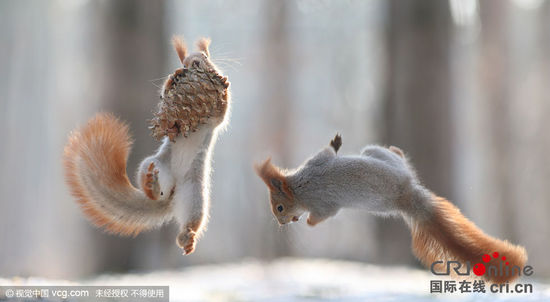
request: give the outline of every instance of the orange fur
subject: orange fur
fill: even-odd
[[[153,192],[148,186],[149,180],[150,182],[148,175],[145,173],[143,173],[141,177],[141,188],[143,188],[144,193],[151,199],[155,200],[156,199],[153,193]]]
[[[271,210],[273,214],[277,219],[278,223],[281,225],[295,221],[298,221],[300,216],[304,213],[304,208],[295,201],[294,195],[289,185],[288,180],[282,171],[271,163],[271,158],[269,158],[262,163],[255,165],[256,172],[268,187],[270,194],[270,200]]]
[[[155,194],[151,186],[154,181],[155,174],[154,167],[155,167],[153,162],[152,161],[148,167],[147,173],[143,173],[141,177],[141,187],[146,196],[152,200],[157,200],[159,196],[155,196]]]
[[[400,148],[394,146],[390,146],[389,149],[391,151],[398,155],[402,158],[405,158],[404,153]]]
[[[145,226],[137,224],[123,224],[114,220],[100,208],[96,207],[82,182],[81,178],[78,174],[78,161],[82,159],[94,174],[101,178],[101,181],[117,190],[128,190],[133,188],[126,173],[126,163],[130,147],[132,143],[128,134],[128,127],[110,114],[99,114],[80,130],[70,134],[69,141],[64,150],[64,162],[66,181],[70,188],[72,195],[76,198],[85,214],[96,227],[101,227],[112,233],[135,236],[143,230]],[[105,163],[97,163],[91,153],[98,154],[110,154],[104,157]]]
[[[211,39],[203,37],[198,40],[196,44],[198,49],[206,54],[207,57],[210,57],[209,48],[210,43],[211,45]]]
[[[181,62],[182,64],[188,53],[187,51],[187,47],[182,37],[180,36],[174,36],[172,39],[172,43],[176,51]]]
[[[527,259],[525,248],[492,237],[487,235],[473,223],[461,214],[460,210],[444,198],[433,196],[433,215],[430,219],[423,221],[413,221],[411,228],[413,253],[428,267],[435,261],[457,260],[462,262],[469,261],[472,265],[482,262],[482,255],[497,252],[506,257],[510,267],[516,265],[523,269]],[[514,280],[517,276],[485,276],[487,280],[496,283],[502,283]],[[498,261],[492,260],[487,265],[497,265]]]
[[[286,178],[280,169],[271,163],[271,158],[267,158],[262,164],[255,165],[256,173],[261,177],[265,184],[269,187],[270,191],[274,191],[276,189],[271,182],[272,179],[278,179],[282,184],[282,188],[285,193],[290,197],[294,196],[293,195],[288,185]]]
[[[201,218],[193,220],[188,223],[185,228],[186,232],[181,232],[178,236],[176,242],[178,246],[184,250],[186,254],[192,253],[195,249],[196,244],[198,237],[198,233],[201,226],[204,220],[202,217]]]

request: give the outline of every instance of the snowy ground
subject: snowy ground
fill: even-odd
[[[74,282],[59,280],[47,280],[39,278],[17,279],[0,279],[0,285],[110,285],[154,285],[170,287],[170,301],[305,301],[448,301],[550,301],[550,285],[527,279],[520,279],[519,282],[534,284],[533,294],[492,294],[486,293],[468,294],[464,293],[442,294],[430,294],[430,280],[440,280],[426,270],[418,270],[407,268],[382,267],[352,262],[325,260],[297,259],[280,259],[269,263],[246,261],[240,263],[192,267],[177,271],[169,271],[140,274],[116,275],[104,275],[93,279]]]

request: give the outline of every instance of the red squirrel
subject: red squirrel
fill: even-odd
[[[273,214],[281,225],[298,221],[301,215],[308,212],[307,224],[313,226],[336,214],[342,208],[354,208],[366,210],[376,215],[387,216],[402,216],[411,230],[413,252],[422,263],[429,267],[434,261],[459,261],[463,264],[469,261],[471,265],[481,262],[483,255],[497,251],[504,256],[510,267],[517,266],[523,269],[527,260],[527,254],[524,248],[487,235],[463,215],[458,208],[444,198],[436,196],[422,185],[414,170],[401,149],[392,146],[388,148],[373,145],[365,147],[359,155],[342,156],[337,154],[342,142],[341,137],[337,134],[330,144],[311,157],[295,170],[289,171],[281,169],[272,164],[270,159],[256,166],[257,173],[268,187],[270,194],[270,203]],[[489,281],[501,283],[513,280],[518,275],[500,276],[484,275]]]
[[[207,224],[210,200],[209,193],[211,166],[211,155],[218,133],[228,121],[229,97],[225,95],[223,111],[220,116],[207,118],[188,135],[179,135],[171,141],[166,135],[156,153],[143,160],[137,172],[137,182],[141,188],[135,188],[131,183],[126,172],[127,158],[132,144],[128,131],[128,126],[110,114],[98,114],[80,129],[73,131],[64,150],[64,161],[66,180],[73,194],[81,205],[83,211],[93,224],[110,232],[122,235],[136,235],[144,230],[156,227],[175,218],[182,227],[176,241],[186,255],[192,253],[195,249],[197,239]],[[173,42],[183,68],[176,71],[164,84],[163,94],[174,85],[178,75],[197,69],[214,77],[221,78],[220,73],[210,59],[209,47],[210,39],[200,39],[197,44],[198,51],[188,55],[186,46],[182,39],[174,38]],[[225,89],[230,85],[223,77]]]

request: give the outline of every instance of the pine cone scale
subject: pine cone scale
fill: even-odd
[[[172,74],[159,103],[157,107],[157,111],[150,122],[150,129],[154,138],[160,141],[165,135],[173,142],[179,134],[188,137],[189,133],[197,131],[200,125],[208,123],[209,119],[223,117],[227,108],[228,91],[229,83],[226,77],[222,77],[214,70],[204,70],[197,68],[183,68],[177,70]]]

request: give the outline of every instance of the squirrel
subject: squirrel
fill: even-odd
[[[322,149],[293,171],[282,170],[271,163],[271,157],[255,166],[256,172],[265,183],[270,193],[270,203],[273,214],[281,225],[298,221],[303,214],[308,212],[307,225],[314,226],[334,215],[342,208],[356,208],[366,210],[376,215],[387,216],[402,216],[411,230],[413,254],[425,265],[429,266],[435,261],[446,261],[455,260],[464,265],[468,261],[472,264],[480,262],[484,254],[496,251],[503,255],[511,267],[515,265],[523,268],[527,260],[525,248],[492,237],[486,234],[462,214],[459,209],[446,199],[435,195],[423,186],[402,150],[393,146],[387,148],[374,145],[366,146],[359,155],[341,156],[337,154],[342,144],[341,136],[337,134],[327,147]],[[510,274],[510,276],[484,276],[491,282],[501,283],[513,280],[517,275]]]
[[[220,116],[209,118],[188,136],[179,135],[172,140],[167,136],[163,137],[162,143],[155,154],[144,159],[139,166],[137,173],[137,183],[141,188],[135,188],[130,182],[126,172],[127,159],[132,144],[127,125],[109,113],[99,113],[80,129],[72,132],[64,151],[64,164],[66,180],[74,197],[78,200],[84,213],[95,226],[103,228],[108,232],[123,235],[135,236],[142,231],[159,226],[175,218],[179,222],[181,229],[176,241],[178,246],[183,249],[183,254],[190,254],[195,250],[196,242],[208,223],[211,155],[218,133],[227,122],[229,99],[226,94],[227,101]],[[193,68],[199,68],[220,74],[210,59],[209,46],[211,40],[203,38],[197,42],[198,51],[188,55],[186,46],[181,38],[174,37],[173,43],[183,68],[178,70],[166,80],[162,94],[166,93],[175,84],[175,77],[184,73]],[[225,88],[229,86],[229,82],[224,82]]]

